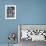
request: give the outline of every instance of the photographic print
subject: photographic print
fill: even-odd
[[[33,25],[29,24],[19,24],[18,27],[18,41],[20,44],[18,45],[23,46],[30,46],[35,43],[36,44],[40,42],[40,43],[43,42],[41,43],[46,42],[46,25],[38,25],[34,24],[36,25],[32,24]]]
[[[5,5],[5,19],[16,19],[16,5]]]

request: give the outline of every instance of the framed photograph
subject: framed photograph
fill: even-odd
[[[18,42],[21,42],[22,43],[22,41],[25,41],[26,40],[27,41],[27,40],[31,40],[31,41],[46,41],[46,25],[45,24],[20,24],[18,25]],[[24,43],[24,42],[23,43]]]
[[[5,19],[16,19],[16,5],[5,5]]]

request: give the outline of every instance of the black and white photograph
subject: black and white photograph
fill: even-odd
[[[43,44],[45,42],[46,44],[46,25],[35,25],[31,24],[33,25],[29,24],[19,24],[18,27],[18,41],[20,46],[32,46],[33,45],[34,46],[34,44],[39,45],[40,45],[41,42],[41,46],[42,44],[43,46],[42,42]]]
[[[16,19],[16,5],[5,5],[5,19]]]

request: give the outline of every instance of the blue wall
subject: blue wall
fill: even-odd
[[[16,5],[17,3],[17,15],[18,23],[24,24],[22,23],[27,24],[46,24],[46,0],[17,0]]]
[[[0,43],[8,43],[8,41],[7,37],[10,31],[11,33],[11,31],[14,32],[15,30],[16,34],[18,32],[17,28],[17,24],[46,24],[46,0],[0,0]],[[8,4],[16,4],[16,20],[6,20],[5,17],[5,11],[4,13],[5,9],[5,5]],[[17,44],[17,39],[16,42]]]

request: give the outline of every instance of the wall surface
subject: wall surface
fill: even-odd
[[[7,44],[8,43],[8,39],[7,39],[9,32],[16,32],[16,35],[18,31],[17,28],[17,24],[46,24],[46,0],[0,0],[0,44]],[[16,20],[6,20],[5,17],[5,5],[7,4],[16,4]],[[17,44],[17,39],[16,42]]]
[[[46,0],[16,0],[17,10],[17,22],[20,24],[46,24]]]
[[[11,5],[9,4],[16,5],[16,0],[0,0],[0,44],[7,44],[9,42],[8,37],[9,33],[12,32],[16,32],[17,35],[17,19],[15,20],[6,20],[5,17],[5,5]],[[17,43],[17,38],[15,42]]]

